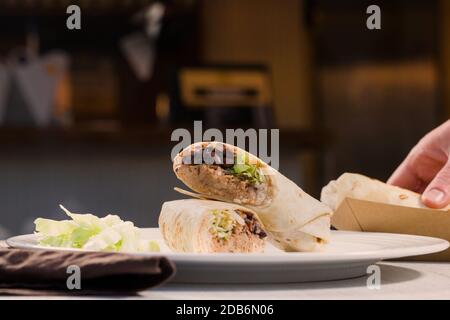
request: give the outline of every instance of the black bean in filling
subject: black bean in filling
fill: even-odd
[[[210,149],[210,154],[213,161],[213,164],[225,169],[233,167],[234,163],[234,157],[231,159],[233,160],[227,159],[227,150],[224,146],[222,151],[216,148],[210,147],[205,147]],[[184,156],[181,163],[191,165],[206,164],[204,160],[203,155],[204,148],[197,148],[190,151],[188,155]],[[195,163],[195,159],[201,159],[202,163]],[[208,162],[211,163],[211,161]]]
[[[252,233],[257,235],[262,239],[266,237],[268,237],[267,236],[266,232],[262,229],[260,223],[256,220],[254,215],[248,212],[247,212],[240,210],[236,210],[236,211],[244,220],[248,228]]]

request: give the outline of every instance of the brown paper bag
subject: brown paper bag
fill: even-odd
[[[368,201],[346,198],[338,208],[332,217],[332,225],[339,230],[378,232],[406,234],[410,234],[440,238],[450,241],[450,212],[428,209],[411,208]],[[450,261],[450,249],[433,254],[407,258],[407,260],[432,261]]]

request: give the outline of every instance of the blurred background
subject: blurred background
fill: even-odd
[[[450,1],[442,0],[337,1],[329,0],[79,0],[1,0],[0,5],[0,237],[33,231],[33,220],[38,216],[59,219],[64,218],[57,205],[61,203],[74,212],[115,213],[143,227],[156,226],[160,207],[163,201],[180,198],[171,188],[180,185],[172,172],[170,150],[177,143],[169,141],[173,129],[182,127],[193,130],[193,120],[203,120],[203,128],[280,128],[280,171],[317,197],[323,184],[347,171],[361,173],[383,180],[387,179],[415,143],[427,132],[450,116]],[[382,30],[366,29],[366,8],[373,3],[381,6]],[[81,30],[68,30],[66,8],[75,3],[81,8]]]

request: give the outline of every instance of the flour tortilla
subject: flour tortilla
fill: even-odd
[[[201,142],[189,146],[174,158],[174,170],[177,177],[193,190],[203,197],[222,201],[238,203],[256,212],[274,241],[275,246],[287,251],[311,251],[318,250],[322,245],[330,240],[330,217],[332,213],[331,209],[309,195],[294,183],[279,172],[255,156],[237,147],[217,142]],[[179,169],[184,165],[182,159],[198,148],[202,148],[220,145],[230,149],[235,153],[242,152],[249,158],[250,163],[258,163],[266,179],[270,196],[264,204],[253,205],[231,197],[223,196],[218,196],[212,192],[214,188],[220,189],[221,185],[212,185],[208,191],[204,185],[196,181],[197,175],[184,176],[179,173]]]
[[[336,180],[332,181],[322,189],[321,197],[321,201],[328,205],[331,209],[336,210],[345,198],[350,198],[369,201],[415,208],[428,208],[422,203],[420,194],[398,187],[387,184],[378,180],[369,178],[359,174],[349,173],[345,173]],[[450,210],[450,206],[449,206],[441,210]]]
[[[249,232],[241,234],[232,234],[225,245],[221,244],[210,231],[213,218],[212,210],[227,210],[232,213],[235,210],[240,210],[252,215],[259,223],[263,228],[263,224],[258,219],[256,214],[250,210],[238,205],[216,201],[192,199],[185,199],[183,200],[170,201],[164,203],[159,217],[159,227],[166,243],[172,251],[191,253],[212,253],[223,252],[252,253],[263,252],[266,241]],[[242,226],[248,230],[243,219],[238,214],[234,213],[238,225]]]

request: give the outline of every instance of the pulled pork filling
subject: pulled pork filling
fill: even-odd
[[[226,152],[215,152],[213,149],[210,154],[213,160],[213,164],[206,163],[199,153],[203,153],[203,149],[199,149],[191,152],[182,159],[183,165],[177,168],[177,174],[192,188],[196,191],[206,195],[216,196],[237,203],[253,205],[262,205],[267,204],[270,200],[270,180],[265,177],[258,164],[249,164],[245,158],[238,159],[236,155],[231,161],[225,158]],[[197,159],[201,159],[204,163],[196,164]]]
[[[245,233],[251,236],[251,235],[258,236],[260,240],[264,238],[268,235],[261,227],[260,223],[255,219],[254,215],[248,212],[241,210],[235,210],[234,213],[238,215],[243,221],[237,221],[236,219],[237,217],[228,210],[213,210],[212,212],[213,218],[211,223],[210,232],[216,236],[217,240],[222,241],[228,241],[233,234]],[[245,231],[245,225],[247,228]]]

